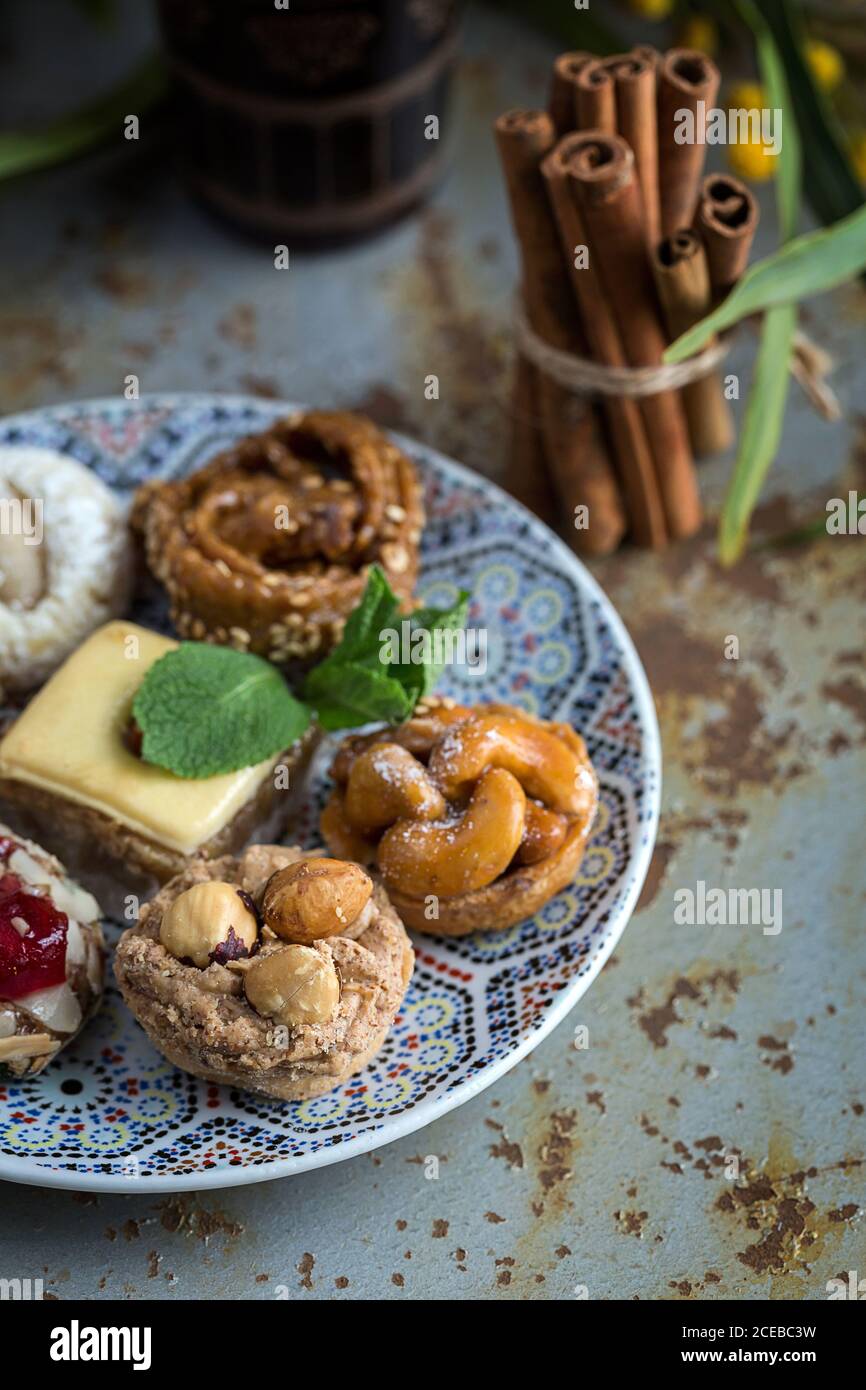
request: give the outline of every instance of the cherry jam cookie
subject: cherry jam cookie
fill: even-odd
[[[0,1072],[19,1078],[35,1076],[78,1034],[99,1003],[103,989],[103,944],[100,907],[94,898],[68,877],[60,861],[0,823]]]

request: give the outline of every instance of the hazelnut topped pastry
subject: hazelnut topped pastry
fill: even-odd
[[[330,770],[337,785],[323,812],[320,831],[332,851],[377,866],[394,904],[408,926],[433,934],[452,935],[509,927],[532,914],[573,879],[583,854],[597,806],[598,784],[583,741],[568,724],[541,721],[509,705],[490,704],[469,708],[429,697],[403,725],[345,739]]]
[[[284,1099],[308,1099],[332,1089],[365,1066],[386,1039],[412,975],[414,955],[407,935],[382,886],[376,886],[360,866],[281,846],[253,846],[242,857],[194,862],[142,908],[137,925],[123,935],[116,954],[115,972],[126,1003],[158,1049],[173,1063],[204,1079]]]
[[[103,987],[103,944],[100,907],[93,898],[69,878],[62,864],[39,847],[0,823],[0,1076],[6,1071],[16,1079],[36,1075],[77,1035],[100,1001]]]
[[[140,490],[133,511],[133,526],[143,535],[149,566],[169,592],[173,618],[180,636],[232,645],[280,663],[324,654],[339,638],[345,619],[360,599],[370,565],[379,565],[399,598],[407,601],[414,589],[423,516],[420,488],[412,462],[366,418],[346,412],[314,411],[291,416],[228,449],[186,479],[148,483]]]

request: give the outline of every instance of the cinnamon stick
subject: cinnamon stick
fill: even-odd
[[[662,236],[670,236],[680,228],[691,225],[697,202],[706,149],[704,139],[708,109],[713,105],[718,91],[720,76],[716,65],[702,52],[673,48],[663,55],[658,72],[658,118],[659,174]],[[693,138],[679,143],[677,138],[689,133],[678,114],[685,111],[690,112]]]
[[[553,347],[586,356],[587,346],[570,290],[554,220],[548,204],[539,165],[555,144],[555,127],[548,113],[541,111],[513,110],[499,117],[494,128],[507,188],[513,224],[521,252],[524,299],[529,324],[538,335]],[[596,411],[589,403],[570,394],[547,376],[539,376],[539,392],[545,452],[567,521],[567,534],[576,548],[592,554],[606,554],[617,546],[625,531],[626,520],[615,476]],[[588,507],[589,527],[575,530],[572,521],[580,504]]]
[[[548,109],[559,136],[573,130],[577,123],[577,99],[576,80],[583,67],[593,60],[592,55],[584,51],[570,51],[560,54],[554,61],[552,72]]]
[[[661,62],[661,53],[653,45],[647,44],[639,44],[634,46],[632,52],[638,57],[645,61],[657,72]]]
[[[540,391],[537,368],[522,355],[518,353],[514,363],[511,393],[511,430],[504,483],[508,491],[543,520],[550,522],[555,519],[556,510],[544,448],[541,424]]]
[[[659,244],[652,259],[653,273],[671,339],[676,338],[709,312],[712,306],[712,291],[705,248],[698,234],[692,230],[684,229]],[[693,452],[700,458],[724,452],[732,446],[734,439],[733,419],[717,372],[711,372],[681,389]]]
[[[656,97],[656,65],[650,50],[635,50],[630,54],[618,55],[604,61],[614,80],[616,108],[616,130],[632,148],[645,213],[647,245],[654,249],[660,237],[660,215]]]
[[[632,150],[621,137],[590,130],[574,137],[566,167],[590,240],[597,270],[613,312],[630,366],[660,365],[666,342],[646,250],[642,206]],[[677,393],[669,390],[640,399],[640,411],[645,424],[669,532],[674,538],[692,535],[700,526],[701,510],[684,409]]]
[[[597,271],[595,251],[588,243],[587,233],[568,178],[568,164],[576,136],[564,137],[544,161],[542,170],[551,204],[559,229],[564,256],[591,350],[596,360],[609,366],[620,368],[628,365],[620,333]],[[632,537],[639,544],[659,548],[667,542],[667,527],[645,427],[636,398],[605,396],[601,402],[607,422],[625,498]],[[576,266],[578,248],[589,247],[586,262]]]
[[[716,301],[724,297],[745,271],[758,223],[759,211],[757,200],[745,184],[732,176],[714,174],[706,177],[702,183],[693,224],[705,243],[711,284]]]
[[[600,130],[612,133],[616,132],[616,100],[614,79],[603,60],[595,59],[582,67],[575,78],[577,109],[576,128]]]

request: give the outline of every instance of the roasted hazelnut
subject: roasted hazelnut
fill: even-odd
[[[340,1001],[340,984],[336,969],[330,957],[309,946],[294,944],[278,948],[256,959],[243,974],[244,987],[248,1001],[258,1013],[290,1027],[306,1024],[324,1024],[334,1016]]]
[[[242,899],[236,886],[225,882],[209,881],[193,885],[177,897],[163,917],[160,928],[160,939],[164,947],[179,960],[188,961],[203,970],[214,961],[221,963],[248,955],[256,944],[258,928],[255,915]]]
[[[295,943],[307,944],[345,931],[365,907],[372,893],[372,880],[358,864],[322,857],[289,865],[273,874],[266,885],[262,900],[262,912],[265,923],[278,937]]]

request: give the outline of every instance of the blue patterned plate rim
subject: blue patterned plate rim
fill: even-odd
[[[108,1192],[166,1192],[213,1189],[275,1179],[353,1158],[413,1133],[475,1097],[511,1070],[557,1027],[592,984],[616,946],[632,914],[648,870],[658,828],[661,785],[661,744],[655,708],[645,672],[623,621],[595,578],[567,547],[543,522],[496,484],[411,437],[389,429],[388,434],[420,464],[421,472],[428,461],[439,475],[468,490],[482,493],[494,506],[515,517],[542,545],[544,554],[598,612],[614,638],[642,731],[641,768],[645,794],[641,835],[630,856],[628,889],[612,908],[604,935],[585,971],[560,990],[555,1003],[505,1054],[492,1060],[441,1096],[424,1098],[402,1113],[343,1142],[255,1166],[205,1168],[187,1173],[168,1172],[132,1176],[46,1167],[32,1159],[0,1154],[0,1179],[29,1185]],[[133,403],[110,397],[63,403],[0,418],[0,443],[12,432],[98,413],[166,412],[162,422],[180,409],[223,409],[272,418],[309,407],[236,394],[190,392],[148,393]]]

